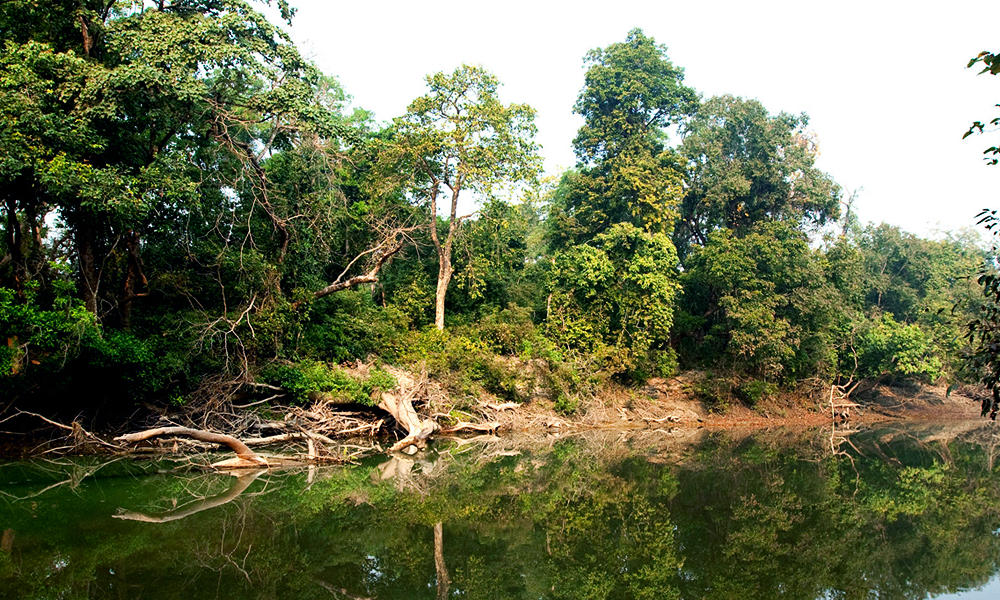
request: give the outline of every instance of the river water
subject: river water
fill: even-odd
[[[535,599],[975,599],[1000,597],[1000,435],[990,423],[945,423],[834,432],[828,429],[780,429],[744,432],[687,429],[488,439],[469,443],[439,443],[415,459],[372,457],[352,465],[228,474],[208,472],[179,462],[84,458],[0,464],[0,598],[116,598]]]

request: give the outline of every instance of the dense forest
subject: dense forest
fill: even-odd
[[[242,0],[11,0],[0,4],[0,406],[119,425],[145,411],[200,409],[218,402],[301,404],[320,396],[363,405],[395,385],[394,368],[423,373],[441,384],[456,402],[490,396],[506,402],[545,401],[564,414],[582,411],[610,386],[629,387],[691,369],[705,374],[697,391],[716,407],[794,391],[810,382],[904,379],[950,384],[980,381],[992,371],[990,330],[991,253],[974,230],[925,239],[888,224],[861,223],[854,213],[856,194],[847,193],[815,164],[819,146],[805,114],[775,112],[756,100],[732,96],[706,97],[684,83],[684,70],[670,61],[666,47],[635,28],[622,41],[590,51],[583,60],[585,83],[572,109],[584,122],[573,142],[577,165],[558,176],[543,176],[532,107],[503,100],[500,81],[480,65],[427,76],[426,92],[389,123],[353,106],[346,90],[304,58],[285,32],[294,12],[284,0],[258,5]],[[986,54],[976,59],[988,68],[1000,65]]]

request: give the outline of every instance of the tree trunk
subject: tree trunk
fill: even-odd
[[[453,273],[453,269],[451,263],[450,248],[444,248],[439,259],[439,271],[437,280],[435,314],[435,325],[438,330],[444,330],[444,325],[445,300],[448,287]]]
[[[143,271],[140,253],[140,246],[139,235],[134,231],[127,231],[125,238],[127,253],[127,266],[120,308],[121,325],[125,329],[130,329],[133,302],[138,298],[145,295],[144,291],[148,283]]]
[[[81,293],[87,310],[97,317],[97,303],[100,281],[100,277],[98,264],[95,232],[91,224],[84,219],[75,224],[75,237],[80,271]]]
[[[13,197],[8,197],[6,201],[7,222],[6,231],[6,243],[12,269],[14,289],[21,296],[26,276],[26,268],[23,250],[21,225],[17,213],[17,204]]]
[[[407,432],[407,436],[392,446],[390,451],[394,452],[413,449],[418,450],[426,446],[427,439],[440,428],[437,423],[429,419],[421,419],[414,408],[412,402],[413,395],[417,392],[420,386],[416,385],[412,380],[400,374],[396,374],[396,378],[399,385],[395,390],[383,393],[377,406],[389,413]]]

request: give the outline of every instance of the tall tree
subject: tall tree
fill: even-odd
[[[669,62],[666,48],[637,28],[629,32],[625,41],[590,51],[585,58],[587,69],[584,86],[573,110],[585,119],[574,142],[578,168],[566,174],[557,194],[557,205],[552,215],[554,241],[560,245],[587,241],[616,223],[628,222],[651,233],[672,231],[683,189],[683,169],[677,156],[666,147],[666,128],[677,124],[693,112],[697,104],[697,96],[692,89],[683,85],[683,70]]]
[[[84,305],[97,316],[116,314],[127,323],[132,301],[141,294],[145,280],[140,253],[145,241],[172,219],[192,224],[203,218],[225,246],[233,239],[237,194],[270,222],[274,236],[288,239],[288,215],[279,214],[269,200],[267,177],[261,163],[273,153],[294,144],[303,132],[332,136],[337,130],[330,113],[314,101],[319,72],[299,55],[284,31],[242,0],[188,0],[151,3],[117,2],[58,2],[52,16],[69,21],[52,24],[26,1],[3,3],[0,21],[13,24],[21,13],[38,22],[13,26],[0,73],[0,95],[12,118],[0,141],[9,159],[0,169],[10,239],[13,232],[35,229],[49,211],[55,211],[65,225]],[[292,16],[285,1],[277,1],[283,19]],[[35,222],[17,225],[15,221],[26,218]],[[169,233],[176,245],[178,231]]]
[[[681,224],[675,237],[683,258],[690,244],[704,245],[711,230],[732,229],[738,236],[748,232],[754,224],[763,220],[789,220],[802,224],[821,224],[839,214],[839,187],[825,174],[815,168],[816,146],[806,129],[807,116],[781,113],[772,117],[760,102],[722,95],[704,102],[693,119],[685,127],[685,137],[680,150],[688,164],[688,184],[681,210]]]
[[[445,297],[454,272],[451,255],[462,223],[474,213],[459,215],[462,198],[469,198],[469,206],[480,199],[493,197],[502,190],[534,178],[540,169],[538,147],[535,143],[534,109],[524,104],[503,105],[498,96],[499,80],[481,67],[463,65],[450,74],[438,73],[427,77],[428,93],[411,102],[406,114],[396,120],[396,138],[384,149],[383,158],[390,170],[398,170],[401,164],[406,177],[405,185],[415,200],[426,207],[429,231],[438,259],[438,271],[435,296],[435,327],[444,329]],[[438,214],[441,208],[445,208],[445,217]]]

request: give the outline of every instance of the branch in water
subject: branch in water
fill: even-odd
[[[127,443],[133,443],[164,435],[177,435],[190,437],[199,441],[226,445],[236,453],[238,459],[217,463],[212,466],[242,468],[268,466],[268,462],[256,454],[243,442],[234,437],[229,435],[183,427],[161,427],[116,437],[115,440]]]

